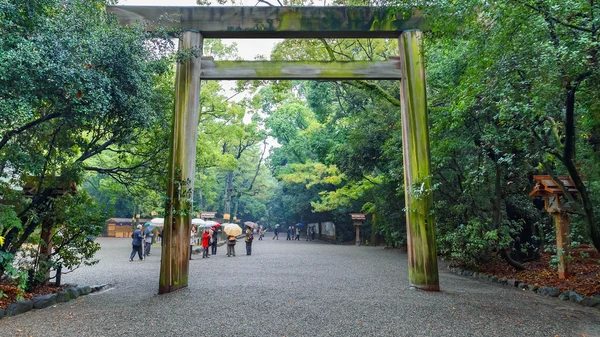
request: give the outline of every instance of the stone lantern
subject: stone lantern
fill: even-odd
[[[532,196],[540,196],[544,198],[544,206],[546,211],[554,216],[556,236],[557,254],[559,259],[558,272],[559,279],[564,279],[570,276],[568,255],[570,243],[569,236],[570,230],[568,214],[573,212],[572,208],[566,198],[565,192],[575,197],[577,190],[573,182],[569,176],[561,176],[555,177],[560,181],[564,188],[549,175],[535,175],[536,185],[529,195]]]

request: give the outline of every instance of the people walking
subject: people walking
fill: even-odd
[[[310,235],[310,227],[307,227],[306,232],[306,241],[309,241]]]
[[[262,226],[259,229],[259,240],[263,240],[264,232]]]
[[[274,231],[274,235],[273,239],[275,239],[275,237],[278,241],[279,225],[276,225]]]
[[[227,255],[229,258],[232,254],[235,258],[235,251],[236,237],[234,236],[228,236],[227,249]]]
[[[210,257],[208,253],[209,245],[209,243],[211,236],[208,228],[206,228],[202,236],[202,241],[203,253],[202,258],[208,258]]]
[[[213,256],[216,255],[217,251],[218,239],[218,232],[216,227],[213,227],[212,239],[211,248],[212,246],[211,253]]]
[[[314,227],[315,226],[311,227],[311,235],[313,242],[315,239],[315,234],[316,232]]]
[[[298,240],[299,242],[300,238],[300,230],[297,226],[296,228],[296,236],[294,240]]]
[[[192,225],[191,229],[190,244],[190,249],[189,260],[193,260],[192,256],[193,250],[193,246],[195,242],[195,238],[196,228]]]
[[[150,255],[150,251],[152,243],[153,233],[151,229],[149,228],[149,224],[147,221],[144,225],[145,229],[144,228],[143,236],[145,244],[144,254],[144,258]]]
[[[288,226],[287,235],[286,240],[292,240],[292,227],[290,226]]]
[[[251,255],[252,246],[253,236],[253,231],[251,227],[247,226],[246,225],[246,230],[245,234],[246,234],[245,240],[246,244],[246,253],[247,255]]]
[[[143,225],[137,225],[137,227],[132,234],[132,252],[131,252],[129,261],[132,262],[134,257],[135,257],[136,251],[137,253],[141,262],[143,260],[142,251],[142,245],[143,237],[141,232],[142,226]]]

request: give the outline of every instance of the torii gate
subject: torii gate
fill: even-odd
[[[205,7],[107,6],[107,12],[116,14],[120,24],[129,24],[138,21],[145,22],[151,30],[153,25],[179,27],[184,31],[179,43],[179,50],[202,50],[203,38],[399,38],[399,59],[379,62],[306,62],[240,61],[215,61],[194,56],[176,65],[175,108],[169,166],[166,209],[159,288],[159,295],[188,286],[191,192],[194,180],[199,103],[200,80],[296,79],[311,80],[363,80],[370,79],[401,80],[401,104],[409,273],[409,283],[418,289],[439,291],[434,221],[430,209],[433,200],[430,171],[430,157],[422,33],[425,23],[419,13],[398,13],[391,8],[368,7]],[[159,22],[166,15],[179,21]]]

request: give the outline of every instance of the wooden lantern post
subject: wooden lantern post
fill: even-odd
[[[534,189],[530,192],[529,196],[540,196],[544,198],[544,205],[547,212],[553,215],[555,224],[557,253],[559,261],[558,268],[558,275],[559,279],[565,279],[570,276],[569,263],[568,257],[570,248],[570,241],[569,236],[570,230],[568,213],[572,209],[565,207],[564,190],[574,196],[578,193],[573,182],[569,176],[557,176],[564,188],[563,190],[560,186],[550,175],[537,175],[533,177],[536,182]]]
[[[356,232],[356,238],[355,245],[360,246],[360,229],[364,222],[365,218],[365,214],[361,213],[350,213]]]

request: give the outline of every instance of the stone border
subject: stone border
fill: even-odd
[[[5,309],[0,308],[0,319],[13,316],[27,312],[33,309],[43,309],[54,305],[58,303],[66,302],[91,293],[99,291],[109,286],[108,284],[104,284],[100,285],[86,286],[66,285],[64,289],[58,292],[45,295],[37,296],[30,300],[19,301],[11,304]]]
[[[451,267],[449,264],[448,268],[450,271],[459,275],[467,276],[484,281],[506,285],[525,291],[530,291],[542,296],[556,297],[561,300],[579,304],[587,307],[591,307],[600,310],[600,294],[593,297],[587,297],[571,290],[561,293],[558,288],[550,287],[540,287],[528,284],[515,279],[498,278],[498,277],[457,267]]]

